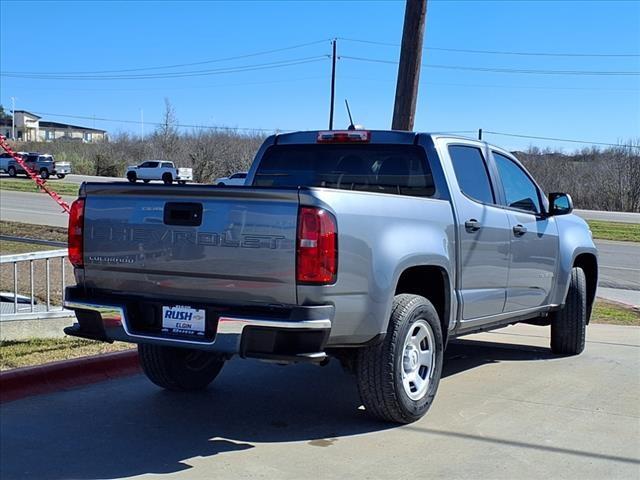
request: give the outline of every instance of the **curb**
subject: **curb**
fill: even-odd
[[[138,373],[141,371],[138,360],[137,350],[116,352],[93,356],[55,362],[39,366],[20,368],[0,373],[0,403],[5,403],[30,396],[58,391]]]

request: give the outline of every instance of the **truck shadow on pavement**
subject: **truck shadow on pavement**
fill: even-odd
[[[202,457],[253,449],[256,443],[307,442],[310,447],[327,447],[347,436],[384,431],[398,426],[371,420],[361,408],[354,377],[342,371],[337,361],[324,368],[308,365],[281,367],[253,361],[230,361],[208,391],[199,393],[179,394],[160,390],[141,375],[49,395],[29,398],[3,405],[1,416],[0,477],[4,480],[22,478],[55,479],[82,478],[118,478],[144,474],[165,474],[187,470]],[[489,363],[508,361],[530,361],[552,358],[545,348],[461,340],[450,345],[446,353],[443,379]],[[243,457],[229,457],[237,461]]]

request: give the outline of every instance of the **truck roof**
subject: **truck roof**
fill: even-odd
[[[410,144],[415,142],[416,135],[428,135],[434,138],[446,137],[447,138],[458,138],[466,140],[476,140],[470,137],[449,134],[445,132],[415,132],[388,130],[379,130],[357,129],[356,131],[366,131],[371,133],[371,143],[397,143]],[[279,134],[275,134],[276,143],[280,144],[297,143],[317,143],[317,137],[319,132],[329,132],[329,130],[310,130],[306,131],[301,131]],[[335,132],[347,131],[345,130],[332,130]]]
[[[369,144],[414,144],[418,135],[428,135],[434,140],[439,138],[456,139],[478,142],[486,145],[493,149],[506,153],[511,153],[506,150],[498,146],[476,138],[455,134],[451,134],[444,132],[414,132],[390,130],[379,130],[357,129],[356,131],[365,131],[371,134]],[[331,132],[328,130],[310,130],[278,134],[274,135],[274,144],[314,144],[318,143],[318,134],[321,132]],[[348,130],[333,130],[333,132],[345,132]]]

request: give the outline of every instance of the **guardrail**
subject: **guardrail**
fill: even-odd
[[[60,268],[60,293],[64,295],[65,284],[67,248],[63,249],[15,254],[0,256],[0,267],[9,264],[13,264],[13,292],[1,292],[2,298],[0,302],[0,321],[21,320],[30,320],[71,316],[74,313],[57,305],[52,305],[51,298],[51,273],[53,268]],[[45,296],[45,301],[42,305],[36,299],[34,268],[34,262],[44,262]],[[19,264],[28,264],[29,296],[19,295]]]

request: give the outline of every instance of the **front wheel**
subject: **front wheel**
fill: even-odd
[[[439,317],[433,305],[425,298],[417,295],[401,294],[394,298],[391,317],[384,341],[380,344],[362,348],[358,353],[355,368],[360,396],[366,410],[372,415],[382,420],[404,424],[413,422],[419,419],[428,411],[436,394],[442,370],[443,358],[443,336]]]
[[[586,278],[584,272],[581,268],[574,267],[571,272],[570,283],[565,303],[561,310],[551,314],[551,349],[553,353],[564,355],[575,355],[579,354],[584,350],[585,344],[587,316],[587,299]]]
[[[128,182],[135,183],[137,179],[137,176],[135,172],[128,172],[127,175]]]
[[[138,344],[139,360],[142,368],[147,377],[154,383],[163,388],[174,391],[181,391],[200,390],[206,388],[216,377],[220,373],[225,361],[214,353],[204,351],[147,344]]]
[[[11,177],[16,177],[17,173],[16,168],[12,166],[11,165],[8,169],[8,175]]]

